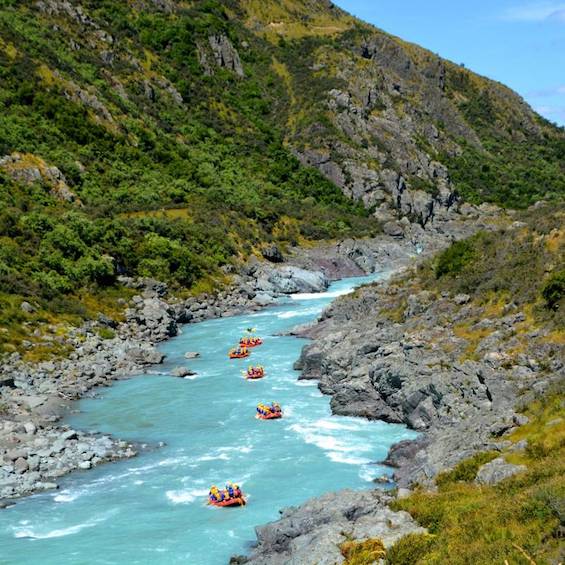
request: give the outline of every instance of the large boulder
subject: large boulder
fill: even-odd
[[[322,292],[329,286],[329,282],[326,276],[320,271],[311,271],[297,267],[289,266],[284,266],[272,270],[268,275],[267,281],[272,285],[272,291],[283,294],[318,292]]]
[[[494,485],[518,473],[525,471],[527,468],[523,465],[516,465],[508,463],[501,457],[499,457],[482,466],[478,470],[475,481],[477,484],[488,485]]]
[[[349,536],[354,539],[380,538],[387,548],[401,537],[410,533],[422,533],[426,531],[417,525],[407,512],[393,512],[387,505],[389,497],[379,491],[371,491],[359,492],[347,490],[335,493],[329,493],[309,501],[297,508],[284,509],[280,520],[256,528],[258,543],[247,563],[251,565],[300,564],[312,563],[332,565],[345,561],[338,546],[347,540]]]

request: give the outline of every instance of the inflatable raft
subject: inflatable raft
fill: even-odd
[[[223,507],[242,506],[246,505],[245,497],[241,496],[236,498],[228,498],[221,501],[215,501],[209,500],[208,504],[214,506],[219,507]]]
[[[228,353],[230,359],[240,359],[244,358],[249,357],[250,353],[246,350],[233,350]]]
[[[268,414],[263,414],[257,413],[256,416],[257,419],[265,420],[276,419],[282,418],[282,411],[278,411],[280,412],[272,412]]]
[[[251,337],[253,338],[241,338],[240,341],[240,346],[242,347],[251,348],[259,346],[263,344],[263,340],[260,338],[255,338]]]

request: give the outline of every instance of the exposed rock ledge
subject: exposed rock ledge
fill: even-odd
[[[392,499],[389,495],[377,490],[361,492],[346,490],[335,493],[329,493],[312,500],[297,508],[289,508],[282,510],[280,520],[256,529],[258,544],[249,558],[235,557],[231,559],[231,564],[264,565],[333,565],[345,562],[338,546],[349,538],[355,539],[380,538],[387,547],[406,534],[425,532],[425,530],[417,525],[407,512],[393,512],[386,504]]]

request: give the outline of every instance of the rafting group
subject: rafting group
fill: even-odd
[[[265,377],[265,372],[264,367],[260,366],[249,366],[246,371],[242,372],[246,379],[256,380]]]
[[[242,506],[247,503],[239,487],[229,482],[224,489],[220,490],[215,485],[210,488],[209,497],[209,504],[220,507],[237,506]],[[228,354],[230,359],[239,359],[248,357],[250,354],[250,349],[262,345],[264,341],[260,338],[252,335],[248,335],[240,338],[238,347],[231,349]],[[256,406],[256,419],[267,420],[282,418],[283,413],[280,405],[274,401],[269,404],[261,403]],[[262,379],[266,373],[264,367],[259,365],[257,366],[250,365],[246,370],[241,372],[245,378],[251,380],[255,380]],[[255,328],[249,328],[245,331],[249,334],[255,332]]]
[[[225,489],[218,489],[217,485],[212,485],[209,492],[209,504],[220,507],[233,506],[241,506],[247,504],[239,485],[229,482],[228,482]]]
[[[269,404],[260,403],[256,409],[256,418],[265,420],[272,419],[277,419],[282,417],[282,410],[280,404],[273,402]]]

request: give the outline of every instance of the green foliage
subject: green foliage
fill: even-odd
[[[492,202],[504,207],[524,208],[540,200],[561,200],[565,194],[565,132],[538,116],[527,115],[527,120],[533,121],[529,127],[524,127],[524,109],[511,91],[501,85],[483,80],[465,70],[450,68],[447,74],[447,91],[480,141],[481,145],[462,139],[456,140],[463,150],[458,156],[445,154],[438,157],[448,166],[452,180],[462,197],[472,203]]]
[[[541,290],[541,293],[546,302],[548,307],[555,310],[561,302],[562,303],[565,296],[565,270],[561,270],[554,273],[546,280]]]
[[[70,17],[55,18],[59,31],[54,33],[52,17],[18,3],[7,4],[0,13],[0,156],[18,151],[35,156],[60,169],[83,206],[57,200],[47,182],[17,183],[0,170],[0,292],[21,300],[37,301],[54,314],[49,304],[71,304],[75,295],[99,297],[116,286],[117,275],[154,277],[168,282],[174,291],[223,278],[222,266],[245,259],[264,241],[277,241],[283,246],[301,241],[377,234],[379,226],[361,205],[354,204],[316,170],[304,168],[285,146],[279,116],[287,100],[280,96],[281,79],[273,72],[271,48],[235,20],[230,20],[224,2],[208,1],[180,7],[175,15],[149,9],[137,10],[126,4],[110,0],[85,6],[90,16],[114,36],[114,63],[105,65],[98,47],[84,45],[83,31]],[[211,33],[225,33],[240,52],[247,76],[242,80],[228,70],[216,68],[208,40]],[[215,72],[209,77],[199,63],[199,49],[204,49]],[[20,340],[18,315],[7,322],[14,330],[8,334]],[[83,47],[70,50],[72,41]],[[93,303],[82,314],[95,310]],[[64,307],[58,316],[68,315]]]
[[[446,290],[453,294],[466,293],[481,301],[492,301],[493,295],[503,302],[511,302],[521,307],[531,305],[538,320],[551,321],[561,328],[565,325],[564,309],[558,306],[563,300],[563,270],[561,266],[565,264],[565,249],[563,245],[563,205],[557,204],[537,207],[534,211],[525,212],[519,217],[523,226],[492,232],[480,232],[474,236],[453,244],[420,270],[425,287]],[[548,266],[556,266],[555,272],[547,276]]]
[[[557,562],[562,543],[560,538],[565,518],[563,503],[565,496],[565,420],[561,393],[556,393],[532,404],[527,412],[530,422],[510,437],[511,441],[527,440],[544,446],[533,454],[527,451],[510,453],[505,456],[511,462],[525,465],[527,470],[494,486],[479,486],[468,482],[444,481],[438,493],[418,491],[406,498],[395,501],[394,509],[407,511],[423,526],[429,529],[430,536],[407,536],[398,541],[387,553],[388,565],[449,563],[455,565],[503,563],[530,563],[547,564]],[[481,455],[472,458],[471,462],[461,464],[460,469],[475,470]],[[464,471],[466,481],[473,473]],[[491,456],[483,455],[485,462]]]
[[[469,240],[463,240],[454,243],[439,255],[436,261],[435,270],[436,278],[440,278],[445,275],[456,275],[461,272],[464,267],[471,262],[474,256],[474,251],[473,242]]]
[[[433,547],[433,536],[425,533],[420,534],[409,534],[403,537],[392,546],[387,552],[385,561],[386,565],[413,565],[420,562],[430,552]]]
[[[345,559],[345,565],[370,565],[377,562],[381,559],[385,557],[386,552],[383,543],[380,539],[373,539],[375,538],[362,541],[349,540],[344,542],[340,546],[341,553]]]
[[[98,330],[98,335],[103,339],[113,339],[115,336],[115,332],[110,328],[103,327]]]

